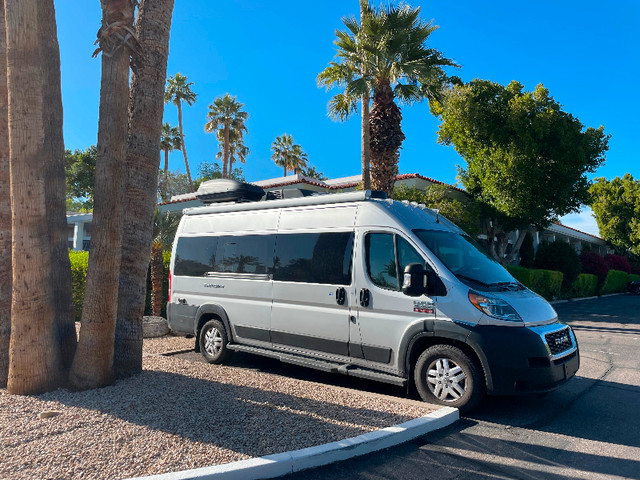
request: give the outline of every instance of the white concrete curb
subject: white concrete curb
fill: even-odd
[[[339,441],[313,447],[225,464],[157,475],[136,478],[136,480],[206,480],[213,479],[238,480],[248,480],[274,478],[295,472],[336,462],[363,455],[400,444],[447,426],[459,419],[459,409],[444,407],[436,411],[422,417],[397,425]]]

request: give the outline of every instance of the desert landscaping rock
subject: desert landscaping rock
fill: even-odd
[[[253,370],[188,361],[160,355],[169,351],[193,349],[194,340],[168,336],[144,340],[143,373],[105,388],[73,393],[62,389],[38,396],[27,397],[10,395],[0,389],[0,431],[2,459],[0,463],[0,478],[23,479],[58,479],[62,478],[115,479],[155,474],[207,466],[282,452],[339,440],[400,423],[429,413],[435,406],[393,397],[373,395]],[[60,414],[50,418],[40,418],[41,412],[55,412]]]
[[[154,338],[161,337],[169,333],[169,329],[167,321],[165,318],[156,316],[144,316],[143,319],[143,338]]]

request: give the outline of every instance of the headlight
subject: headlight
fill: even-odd
[[[470,290],[468,296],[470,302],[478,309],[487,315],[497,319],[514,322],[522,322],[521,318],[514,308],[505,301],[497,298],[481,294]]]

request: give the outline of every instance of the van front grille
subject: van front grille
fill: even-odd
[[[570,349],[573,347],[569,328],[567,328],[553,332],[545,334],[545,339],[551,351],[552,355],[557,355]]]

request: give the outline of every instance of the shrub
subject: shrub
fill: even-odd
[[[600,293],[603,295],[621,292],[625,292],[627,287],[628,277],[630,275],[623,271],[612,269],[608,273],[605,281],[601,289]]]
[[[534,269],[530,271],[530,279],[531,289],[548,300],[552,300],[560,297],[562,289],[563,279],[564,276],[562,272],[558,271],[539,269]]]
[[[636,263],[631,263],[630,261],[631,272],[630,272],[631,274],[640,275],[640,264]]]
[[[527,268],[533,268],[534,264],[535,251],[533,245],[533,238],[530,232],[527,232],[524,239],[519,252],[520,256],[520,266]]]
[[[517,280],[521,283],[529,288],[530,282],[530,269],[519,266],[506,266],[507,271]]]
[[[84,296],[86,281],[86,276],[88,265],[89,252],[83,251],[75,251],[69,250],[69,256],[71,265],[72,279],[72,293],[75,321],[81,321],[82,307]]]
[[[523,267],[513,266],[506,267],[510,274],[526,287],[547,299],[551,300],[560,297],[561,293],[563,276],[562,272],[549,270],[535,269],[528,269]]]
[[[608,267],[615,270],[623,271],[628,274],[631,273],[631,267],[628,261],[625,256],[615,255],[609,254],[604,257],[604,260]]]
[[[563,285],[567,290],[581,272],[581,265],[577,254],[574,249],[569,243],[562,241],[555,241],[550,243],[543,243],[539,248],[537,252],[534,264],[537,269],[542,269],[559,271],[563,273]]]
[[[571,285],[571,293],[572,297],[589,297],[595,295],[597,290],[598,282],[598,278],[595,274],[581,273],[577,278]]]
[[[588,251],[583,251],[579,256],[582,268],[582,272],[597,275],[599,284],[600,285],[604,284],[609,268],[605,262],[603,257],[596,253]]]

